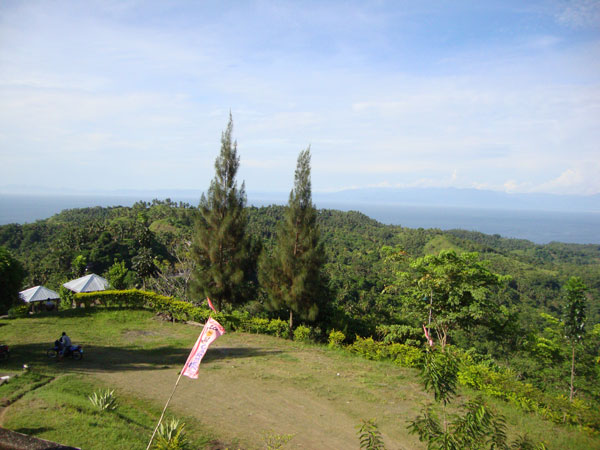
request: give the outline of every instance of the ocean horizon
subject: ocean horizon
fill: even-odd
[[[506,238],[524,239],[540,244],[555,242],[586,244],[600,244],[600,212],[569,212],[537,210],[478,208],[443,206],[419,206],[398,204],[337,202],[323,202],[315,201],[317,208],[336,209],[344,211],[356,210],[384,224],[397,225],[409,228],[436,228],[444,230],[459,229],[499,235]],[[96,195],[34,195],[0,194],[0,225],[12,223],[24,224],[46,219],[66,209],[82,208],[100,206],[130,206],[139,201],[151,201],[156,196]],[[247,204],[259,207],[274,204],[285,204],[279,199],[249,199]],[[199,203],[199,197],[170,197],[172,201],[188,203],[195,206]]]

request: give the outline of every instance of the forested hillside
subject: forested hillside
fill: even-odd
[[[417,229],[383,225],[357,212],[319,210],[317,221],[325,254],[325,271],[327,286],[322,293],[321,312],[312,324],[316,335],[326,336],[331,329],[342,330],[349,342],[357,335],[392,342],[420,343],[424,341],[419,320],[404,307],[403,293],[384,289],[394,281],[394,271],[425,255],[436,255],[442,250],[478,252],[480,260],[487,260],[489,271],[511,277],[492,291],[493,301],[500,307],[498,314],[484,326],[478,325],[458,330],[452,335],[450,342],[500,361],[511,360],[511,367],[529,381],[544,389],[568,390],[570,359],[568,346],[564,344],[560,323],[565,299],[563,286],[571,276],[580,277],[587,287],[587,328],[591,333],[577,362],[579,393],[590,399],[598,400],[598,366],[600,283],[600,246],[553,243],[546,245],[458,230],[449,231]],[[202,301],[190,295],[189,284],[195,262],[190,254],[197,208],[184,204],[155,200],[151,203],[139,202],[132,207],[92,208],[67,210],[46,220],[24,225],[13,224],[0,227],[0,245],[8,249],[28,272],[22,289],[41,284],[56,290],[67,280],[88,272],[104,275],[117,287],[141,287],[191,302]],[[284,206],[247,207],[248,230],[255,245],[268,253],[273,250],[276,225],[284,216]],[[267,311],[264,307],[266,292],[257,285],[255,299],[242,307],[255,316],[287,318],[285,311]],[[390,248],[403,254],[406,261],[392,263],[389,257]]]

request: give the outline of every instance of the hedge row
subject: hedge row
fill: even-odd
[[[77,306],[88,307],[95,305],[102,305],[108,307],[132,308],[147,309],[159,314],[167,316],[173,320],[182,322],[189,321],[204,322],[212,312],[212,317],[229,330],[271,335],[278,337],[289,337],[289,330],[288,323],[282,320],[250,317],[248,312],[235,311],[231,313],[214,313],[206,307],[196,306],[190,303],[177,300],[173,298],[151,292],[134,289],[128,290],[110,290],[88,293],[78,293],[72,297]],[[294,337],[298,340],[306,340],[306,335],[312,334],[312,329],[300,326],[295,329]]]

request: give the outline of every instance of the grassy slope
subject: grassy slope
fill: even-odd
[[[421,402],[430,399],[422,391],[415,372],[385,363],[371,362],[321,347],[302,345],[267,336],[230,333],[216,341],[203,362],[200,380],[182,379],[169,409],[170,413],[183,417],[198,446],[215,436],[245,448],[260,448],[264,446],[264,434],[270,431],[280,434],[295,434],[287,448],[358,448],[355,427],[362,418],[376,417],[389,448],[423,448],[405,429],[406,420],[416,417]],[[149,313],[141,311],[104,311],[70,311],[60,315],[0,322],[1,339],[12,347],[13,357],[3,368],[18,372],[24,363],[30,364],[36,373],[48,375],[56,379],[24,395],[5,411],[3,426],[88,449],[101,448],[145,448],[153,425],[177,378],[177,373],[199,333],[199,328],[155,321]],[[600,440],[511,410],[507,405],[496,403],[506,416],[512,434],[527,432],[531,437],[548,442],[551,448],[599,448]],[[85,346],[85,359],[79,362],[70,360],[58,363],[46,359],[43,351],[65,329],[74,341]],[[94,413],[86,397],[94,385],[115,388],[122,406],[118,411],[123,417],[110,418]],[[10,385],[0,387],[0,397],[10,397]],[[67,424],[77,420],[78,432],[74,435]]]

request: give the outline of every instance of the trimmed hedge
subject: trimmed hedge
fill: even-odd
[[[251,318],[247,312],[234,311],[230,314],[216,313],[205,307],[201,307],[152,292],[135,289],[128,290],[110,290],[87,293],[76,293],[73,298],[77,305],[88,307],[95,305],[100,305],[108,307],[147,309],[159,314],[166,315],[174,321],[186,321],[205,322],[210,315],[229,330],[240,331],[272,335],[279,337],[287,337],[289,333],[287,322],[277,319]]]
[[[98,304],[108,307],[114,307],[140,309],[148,309],[159,314],[164,314],[170,317],[175,321],[193,321],[204,322],[209,316],[211,312],[208,308],[201,307],[169,297],[146,291],[135,289],[128,290],[110,290],[87,293],[78,293],[74,295],[74,300],[78,305],[82,305],[88,307]],[[235,318],[225,314],[212,312],[212,316],[218,321],[223,324],[231,324],[236,322]]]

